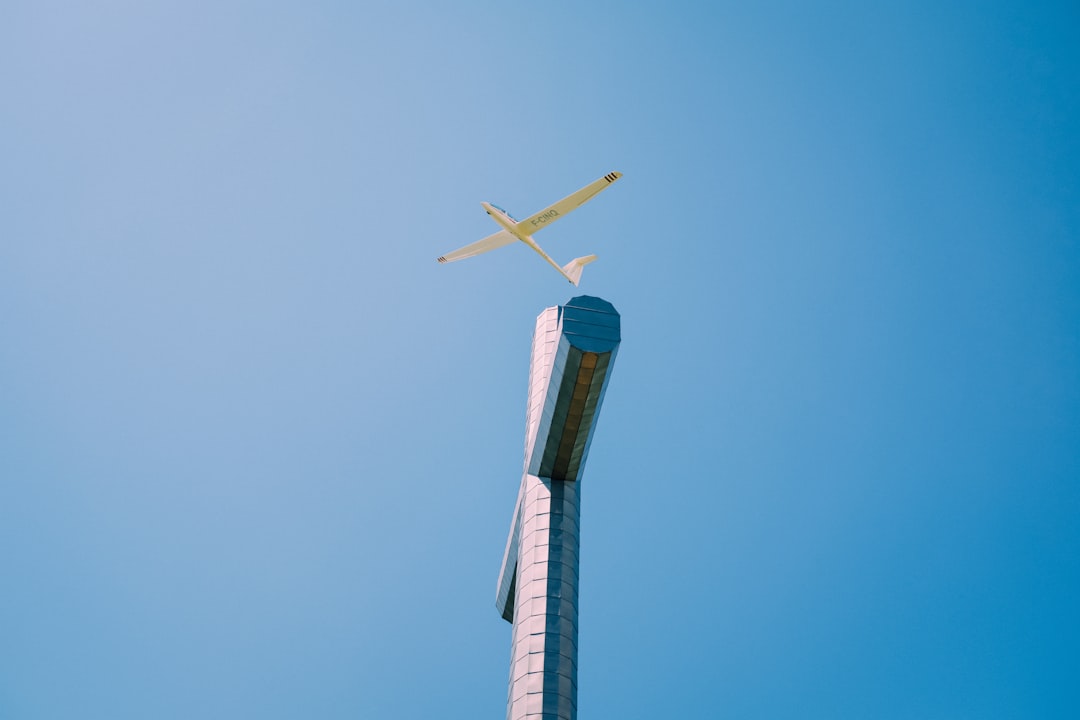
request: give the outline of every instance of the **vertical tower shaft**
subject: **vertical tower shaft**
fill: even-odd
[[[620,318],[613,306],[601,299],[584,296],[571,299],[565,306],[549,308],[539,315],[533,340],[525,445],[525,467],[498,583],[497,606],[502,616],[513,625],[507,720],[572,720],[576,719],[578,586],[580,519],[580,480],[613,361],[620,341]]]
[[[577,687],[577,592],[580,507],[577,482],[552,480],[526,474],[524,516],[519,547],[512,638],[512,656],[508,698],[507,720],[527,718],[556,718],[568,720],[576,717]]]

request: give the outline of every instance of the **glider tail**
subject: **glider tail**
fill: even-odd
[[[597,256],[594,254],[576,258],[565,265],[562,269],[564,273],[573,285],[578,286],[584,266],[596,260]]]

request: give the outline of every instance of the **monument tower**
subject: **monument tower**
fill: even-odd
[[[496,605],[503,618],[512,624],[512,647],[506,720],[572,720],[576,719],[578,571],[580,514],[580,482],[596,422],[620,341],[620,316],[611,304],[597,297],[578,296],[561,306],[547,308],[538,316],[533,340],[528,390],[524,469],[498,582]]]

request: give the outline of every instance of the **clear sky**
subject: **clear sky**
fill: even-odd
[[[1074,2],[457,3],[17,0],[0,4],[0,718],[502,718],[511,632],[494,608],[496,578],[520,477],[530,336],[537,313],[582,292],[609,299],[623,315],[623,340],[583,480],[580,718],[1080,718],[1080,7]],[[625,178],[537,239],[559,261],[597,252],[577,291],[520,244],[445,267],[435,257],[497,230],[478,204],[486,199],[522,218],[613,169]]]

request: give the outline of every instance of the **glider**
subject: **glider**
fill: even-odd
[[[438,263],[447,263],[471,257],[509,244],[517,240],[523,242],[540,255],[571,283],[577,287],[585,265],[597,259],[596,254],[575,258],[564,266],[560,266],[533,240],[532,235],[587,202],[622,176],[621,172],[612,172],[595,181],[557,202],[520,222],[511,217],[505,210],[487,202],[481,202],[482,207],[502,228],[499,232],[437,258]]]

